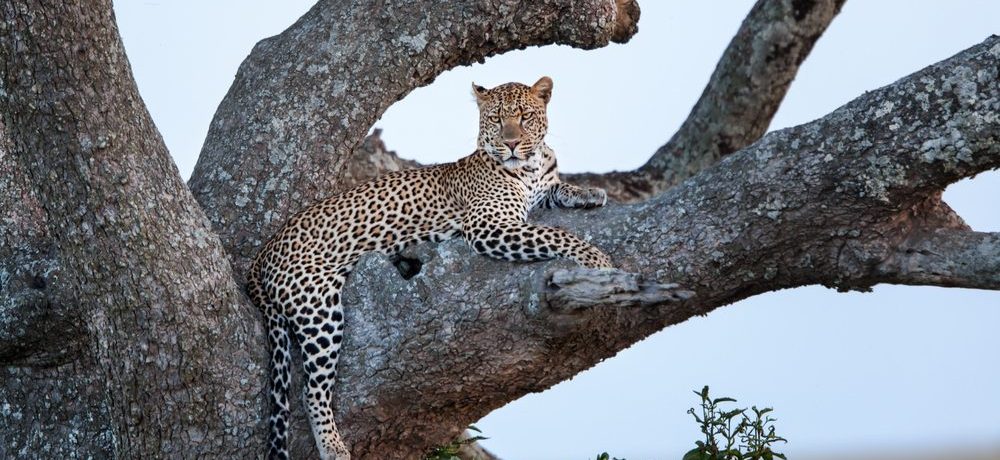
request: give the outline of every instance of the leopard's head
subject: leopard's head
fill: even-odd
[[[478,148],[486,152],[497,161],[509,168],[517,167],[538,153],[547,130],[546,108],[551,96],[553,81],[548,77],[543,77],[530,87],[520,83],[508,83],[489,89],[473,84],[473,91],[480,109]]]

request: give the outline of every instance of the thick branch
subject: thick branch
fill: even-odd
[[[936,230],[912,238],[899,246],[894,254],[880,265],[878,272],[879,277],[891,282],[900,284],[931,285],[1000,290],[1000,233],[985,233],[947,229]]]
[[[544,293],[544,305],[556,313],[573,313],[591,308],[630,307],[647,307],[685,300],[693,297],[694,293],[687,291],[672,283],[664,284],[647,281],[637,274],[618,271],[597,271],[579,268],[556,270],[549,275],[543,289],[538,290]]]
[[[886,270],[917,229],[926,229],[929,223],[960,229],[962,224],[937,200],[941,189],[951,182],[1000,165],[1000,120],[996,116],[1000,93],[995,74],[1000,62],[1000,38],[994,37],[976,47],[879,90],[873,91],[813,123],[772,133],[750,147],[725,158],[718,165],[644,203],[586,211],[548,213],[541,222],[564,227],[604,248],[622,270],[638,273],[645,279],[675,282],[698,294],[684,302],[655,302],[642,308],[579,308],[570,315],[551,309],[538,282],[555,270],[573,267],[569,262],[517,265],[477,257],[460,241],[417,247],[411,255],[423,261],[421,274],[404,281],[385,257],[373,256],[363,259],[347,287],[349,333],[345,342],[338,395],[339,418],[357,453],[387,456],[414,456],[457,435],[466,424],[524,393],[540,391],[591,366],[657,330],[761,292],[816,283],[846,289],[864,289],[878,282],[900,282],[899,276]]]
[[[722,157],[749,145],[764,134],[799,69],[816,42],[840,10],[846,0],[797,1],[781,0],[759,0],[750,12],[726,49],[701,96],[680,128],[666,144],[659,148],[648,162],[637,171],[602,174],[567,175],[566,180],[607,188],[611,197],[622,202],[631,202],[651,197],[714,164]]]
[[[585,0],[458,2],[444,0],[387,2],[376,0],[342,1],[322,0],[283,34],[261,41],[242,65],[234,83],[215,115],[206,142],[189,184],[233,257],[238,273],[256,249],[292,212],[353,184],[343,176],[352,151],[386,108],[414,89],[430,83],[440,73],[455,66],[470,64],[509,50],[556,43],[588,49],[627,39],[637,31],[638,7],[633,0]]]

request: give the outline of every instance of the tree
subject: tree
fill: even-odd
[[[199,163],[185,187],[136,91],[107,0],[86,0],[69,4],[25,0],[0,4],[0,206],[6,219],[0,227],[0,412],[3,456],[254,457],[263,453],[266,365],[261,319],[242,293],[243,270],[256,249],[293,211],[382,170],[410,166],[387,152],[376,138],[363,139],[368,128],[390,104],[447,69],[512,49],[555,43],[590,48],[628,39],[636,30],[639,8],[632,0],[579,0],[463,2],[321,1],[284,33],[261,41],[247,58],[213,121]],[[592,213],[551,213],[541,219],[585,236],[613,255],[622,272],[594,273],[563,261],[519,266],[476,257],[460,241],[418,246],[398,260],[367,256],[347,286],[348,328],[337,394],[338,420],[356,455],[377,458],[415,457],[458,435],[467,424],[508,401],[562,381],[661,328],[757,293],[809,284],[861,290],[883,282],[1000,289],[1000,234],[973,232],[939,198],[946,184],[1000,165],[998,134],[1000,38],[995,37],[882,89],[872,91],[816,122],[762,136],[798,67],[843,2],[759,0],[730,44],[701,99],[682,128],[639,171],[567,178],[604,186],[621,202]],[[296,452],[312,450],[304,415],[297,414]]]

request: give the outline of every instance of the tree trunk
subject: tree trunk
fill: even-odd
[[[4,455],[65,457],[94,455],[135,458],[212,456],[238,458],[255,456],[261,449],[263,338],[256,312],[246,304],[219,240],[202,211],[186,189],[138,94],[112,17],[110,1],[69,2],[4,2],[0,51],[4,169],[13,172],[13,183],[3,191],[4,215],[14,215],[15,225],[3,227],[5,278],[20,281],[4,285],[5,346],[0,354],[6,357],[2,390]]]
[[[390,104],[449,68],[524,46],[560,43],[589,49],[629,38],[636,30],[638,7],[630,0],[493,1],[489,2],[321,1],[286,32],[258,43],[217,112],[189,188],[184,185],[138,96],[107,0],[68,4],[27,0],[0,5],[0,208],[6,218],[0,228],[0,457],[255,458],[263,454],[266,371],[260,319],[241,293],[243,270],[256,249],[289,214],[322,197],[384,171],[415,166],[386,151],[376,136],[361,142],[368,128]],[[417,458],[501,404],[566,379],[658,330],[760,292],[810,284],[862,290],[881,282],[1000,289],[1000,234],[972,232],[939,198],[948,183],[999,166],[1000,38],[996,37],[884,88],[866,94],[818,121],[761,136],[803,58],[844,2],[761,0],[741,27],[686,124],[642,170],[580,178],[610,185],[620,198],[645,201],[586,212],[552,212],[539,219],[568,229],[609,252],[622,272],[592,272],[563,261],[516,265],[475,256],[461,241],[419,245],[403,256],[419,262],[419,273],[405,280],[387,257],[366,256],[345,289],[348,324],[336,397],[338,423],[358,458]],[[292,440],[298,458],[313,450],[311,436],[300,427]]]

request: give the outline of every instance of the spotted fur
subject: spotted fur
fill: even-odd
[[[347,459],[351,456],[336,427],[331,399],[344,327],[341,289],[360,255],[369,252],[395,253],[417,241],[437,241],[462,236],[478,254],[511,261],[534,261],[566,256],[587,267],[611,268],[609,257],[592,245],[561,229],[526,223],[529,211],[537,207],[590,208],[606,204],[605,190],[577,187],[559,181],[554,153],[543,141],[547,128],[546,107],[551,95],[552,80],[545,76],[532,87],[513,82],[490,89],[472,85],[480,110],[480,133],[476,152],[454,163],[390,173],[307,208],[292,217],[258,253],[249,271],[248,292],[266,316],[271,354],[271,405],[268,458],[286,459],[289,416],[290,350],[293,335],[301,349],[307,382],[304,395],[312,428],[322,458]]]

